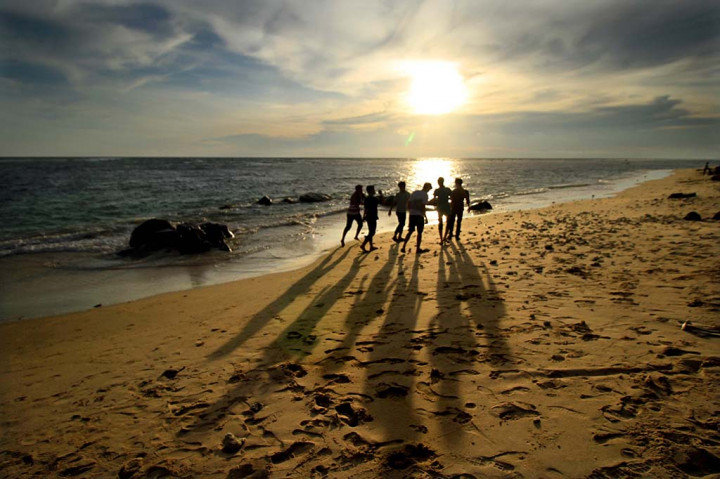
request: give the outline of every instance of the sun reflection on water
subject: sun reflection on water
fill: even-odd
[[[455,177],[458,173],[458,166],[456,160],[449,158],[442,158],[436,157],[434,158],[425,158],[417,159],[413,165],[413,169],[407,180],[407,189],[411,192],[422,187],[425,182],[429,182],[433,185],[433,189],[438,186],[437,181],[438,177],[444,177],[446,186],[451,187]]]

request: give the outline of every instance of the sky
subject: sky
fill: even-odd
[[[3,0],[0,4],[0,156],[446,157],[516,158],[521,157],[720,158],[720,1],[714,0],[492,0],[316,0],[157,0],[145,2],[115,0]]]

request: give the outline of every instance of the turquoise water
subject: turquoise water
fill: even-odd
[[[398,181],[405,180],[410,191],[443,175],[449,185],[455,177],[461,177],[473,200],[488,199],[497,211],[537,207],[574,199],[609,196],[640,181],[661,177],[678,168],[702,168],[704,161],[663,160],[471,159],[431,158],[422,159],[106,158],[18,159],[0,159],[0,304],[0,320],[54,314],[124,301],[164,292],[181,290],[295,268],[307,263],[338,244],[349,197],[355,184],[371,185],[392,195]],[[139,261],[122,258],[115,254],[126,247],[132,229],[146,219],[155,217],[188,222],[214,221],[227,224],[236,236],[230,243],[233,253],[215,252],[190,256],[159,254]],[[309,191],[329,194],[332,200],[322,203],[280,203],[281,198],[296,197]],[[379,232],[394,229],[394,220],[381,214]],[[271,206],[259,206],[255,202],[265,194],[277,201]]]

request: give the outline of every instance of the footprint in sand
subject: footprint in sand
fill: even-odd
[[[540,416],[540,413],[536,410],[534,405],[528,404],[524,407],[514,403],[505,403],[494,407],[491,409],[491,413],[503,420],[515,420],[527,417],[531,417]]]

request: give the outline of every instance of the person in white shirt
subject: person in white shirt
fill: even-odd
[[[409,230],[404,240],[401,250],[404,254],[408,242],[414,231],[417,230],[416,255],[430,251],[421,248],[422,236],[424,225],[427,221],[426,206],[428,203],[428,192],[433,188],[430,182],[424,184],[422,189],[414,191],[410,196],[408,202],[409,224]]]

